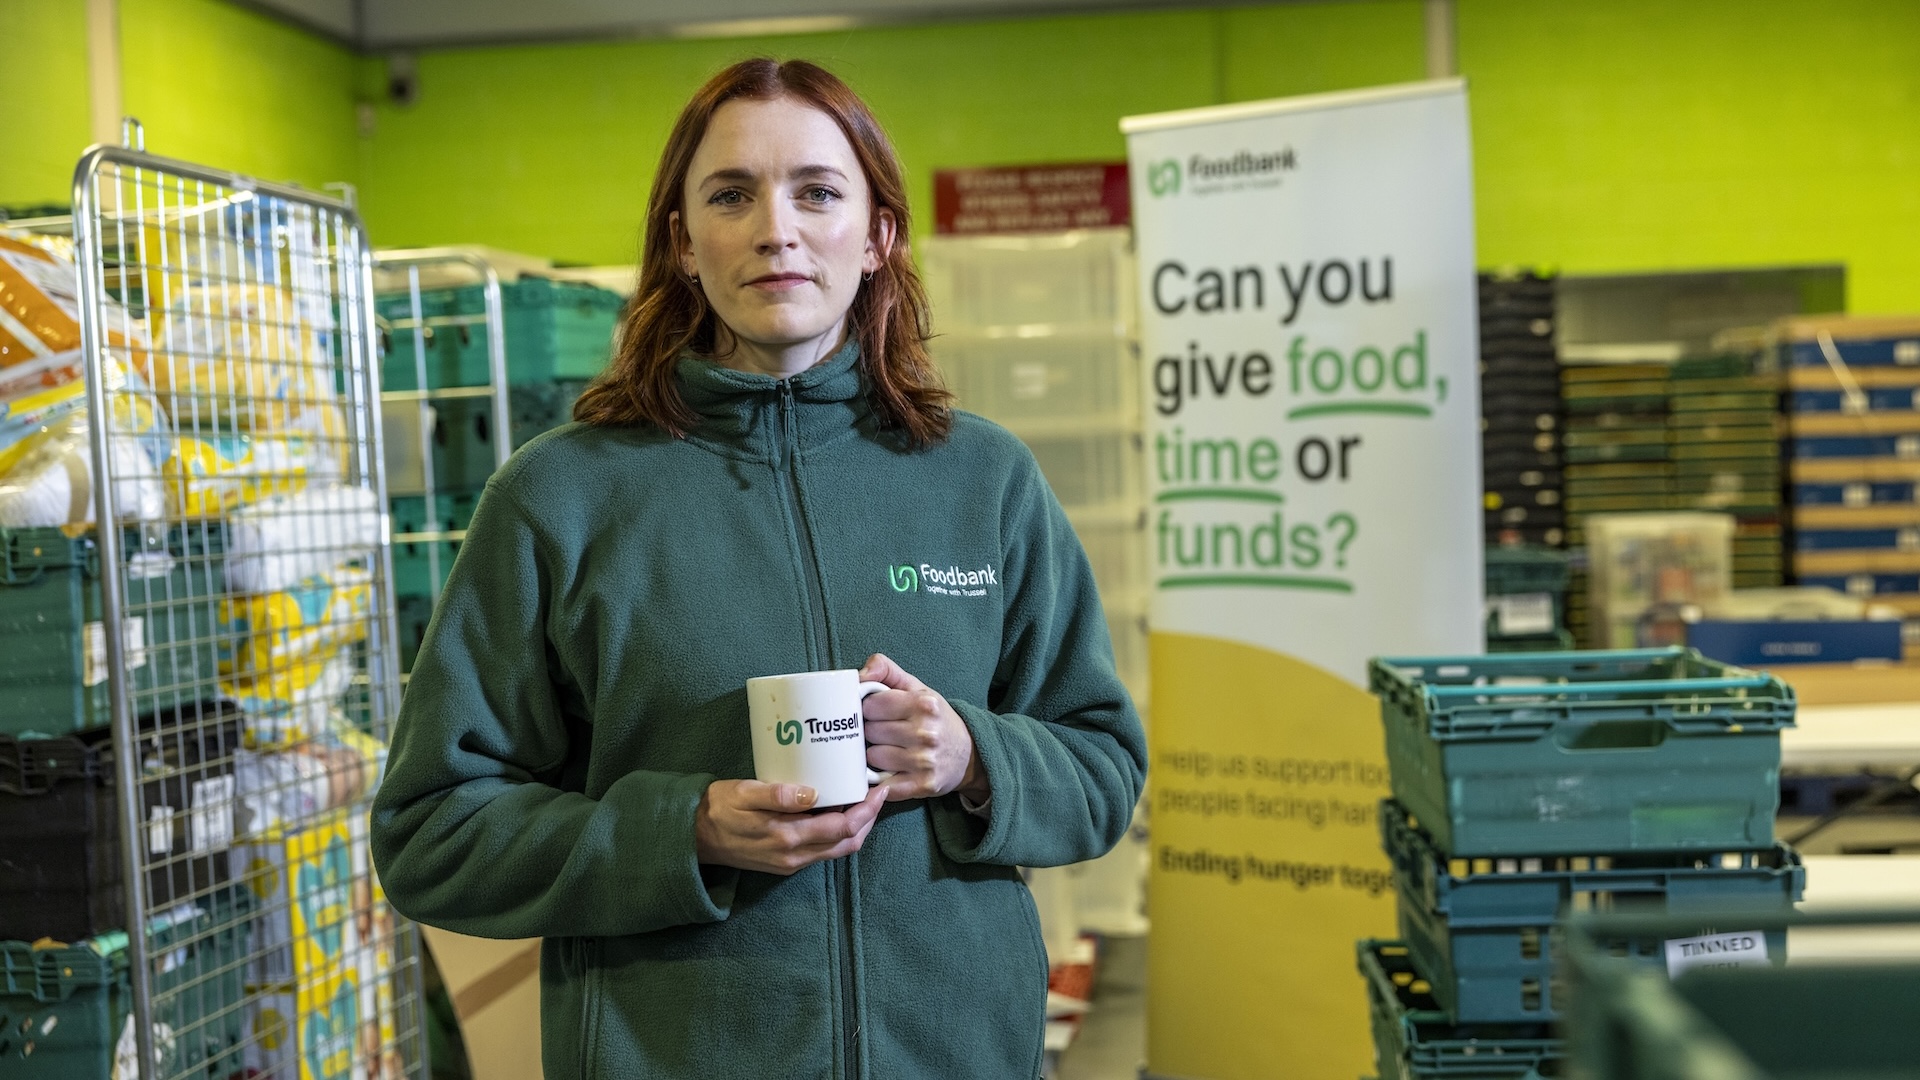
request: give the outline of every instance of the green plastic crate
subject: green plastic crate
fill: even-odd
[[[1887,1080],[1920,1074],[1920,959],[1874,954],[1854,961],[1809,960],[1803,943],[1793,964],[1688,971],[1670,980],[1657,969],[1617,955],[1612,942],[1631,937],[1677,938],[1716,928],[1719,920],[1692,916],[1685,920],[1620,917],[1574,920],[1566,927],[1565,974],[1571,997],[1567,1025],[1571,1061],[1588,1080]],[[1798,943],[1813,940],[1799,935],[1829,931],[1910,938],[1920,926],[1920,908],[1901,911],[1832,911],[1782,916],[1761,925],[1792,930]]]
[[[0,1074],[11,1080],[89,1080],[116,1076],[116,1047],[123,1035],[130,1036],[132,998],[127,935],[115,932],[58,948],[36,948],[29,942],[0,942]],[[245,1027],[245,953],[250,902],[243,888],[219,893],[211,903],[163,913],[150,926],[149,955],[157,959],[151,992],[160,1075],[204,1077],[217,1080],[243,1074],[242,1049]]]
[[[1370,689],[1381,698],[1392,793],[1443,851],[1455,856],[1593,855],[1662,850],[1707,852],[1762,849],[1771,845],[1778,801],[1779,731],[1794,722],[1793,691],[1777,678],[1706,659],[1693,649],[1660,649],[1466,657],[1378,658],[1369,665]]]
[[[436,491],[452,493],[478,493],[495,469],[495,424],[490,398],[456,398],[437,400],[433,458]],[[580,381],[513,386],[509,395],[509,418],[514,450],[540,434],[570,421],[572,405],[587,384]]]
[[[1415,970],[1407,947],[1402,942],[1363,940],[1357,944],[1358,966],[1368,991],[1379,1080],[1535,1080],[1558,1075],[1564,1055],[1564,1044],[1547,1025],[1454,1025],[1437,1005],[1424,978]]]
[[[74,537],[57,528],[0,530],[0,655],[7,659],[0,667],[0,733],[55,735],[101,727],[110,723],[98,551],[91,531]],[[192,523],[169,530],[129,528],[123,531],[123,557],[127,565],[125,612],[130,647],[138,637],[132,669],[136,710],[145,712],[218,697],[217,602],[225,587],[225,530],[216,523]]]
[[[1559,1019],[1561,1002],[1552,977],[1557,951],[1551,943],[1553,927],[1570,912],[1585,910],[1641,910],[1656,913],[1695,911],[1778,913],[1791,910],[1804,891],[1805,873],[1797,854],[1783,844],[1766,851],[1727,853],[1700,857],[1659,854],[1637,856],[1450,860],[1436,850],[1397,803],[1386,799],[1381,806],[1380,826],[1384,848],[1394,866],[1399,933],[1442,1008],[1455,1022],[1545,1023]],[[1784,957],[1786,944],[1783,930],[1769,933],[1770,956]]]
[[[587,284],[527,277],[500,285],[509,384],[517,385],[590,379],[606,367],[624,299],[616,293]],[[426,345],[429,388],[484,385],[491,383],[486,328],[477,318],[484,315],[484,289],[479,285],[421,291],[421,308],[429,323]],[[410,297],[403,293],[381,295],[375,306],[389,328],[384,336],[387,349],[382,366],[382,389],[418,389]],[[432,326],[432,320],[462,320]]]
[[[1514,653],[1564,652],[1573,650],[1578,646],[1572,631],[1562,629],[1546,635],[1511,637],[1489,637],[1487,647],[1489,653],[1507,654]]]
[[[1485,551],[1486,636],[1490,642],[1500,639],[1531,637],[1555,633],[1564,625],[1566,593],[1569,572],[1566,552],[1539,546],[1489,546]],[[1542,628],[1535,625],[1540,604],[1546,605],[1551,626]],[[1514,605],[1525,605],[1525,612],[1517,610]],[[1522,615],[1528,620],[1514,625]]]

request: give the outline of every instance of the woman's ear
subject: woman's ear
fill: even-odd
[[[669,213],[668,224],[670,239],[676,260],[684,277],[691,279],[697,278],[698,268],[693,256],[690,236],[685,227],[680,211],[674,210]]]
[[[877,271],[885,264],[896,238],[897,220],[890,209],[883,207],[875,211],[862,265],[862,272],[870,274]]]

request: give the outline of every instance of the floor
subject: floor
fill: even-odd
[[[1146,937],[1110,937],[1105,940],[1105,950],[1097,975],[1093,1008],[1084,1019],[1079,1037],[1061,1056],[1057,1080],[1139,1080],[1145,1064]]]

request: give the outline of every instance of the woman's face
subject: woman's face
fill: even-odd
[[[682,271],[695,277],[733,340],[717,342],[734,366],[780,375],[796,373],[830,354],[844,339],[845,318],[865,274],[879,268],[894,236],[891,212],[873,213],[870,187],[847,138],[828,114],[789,97],[770,100],[733,99],[716,110],[691,161],[681,210],[672,219]]]

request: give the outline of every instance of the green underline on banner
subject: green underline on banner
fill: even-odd
[[[1230,587],[1245,586],[1298,589],[1349,593],[1353,592],[1353,585],[1345,580],[1285,576],[1239,575],[1198,575],[1194,576],[1161,578],[1157,584],[1160,589],[1180,587]]]
[[[1281,493],[1258,489],[1234,488],[1187,488],[1160,491],[1155,497],[1156,502],[1184,500],[1229,499],[1273,503],[1282,503],[1286,500]]]
[[[1428,417],[1432,415],[1431,407],[1420,403],[1395,402],[1353,401],[1349,402],[1330,402],[1301,406],[1293,409],[1287,414],[1289,419],[1300,419],[1318,416],[1345,414],[1374,414]]]

